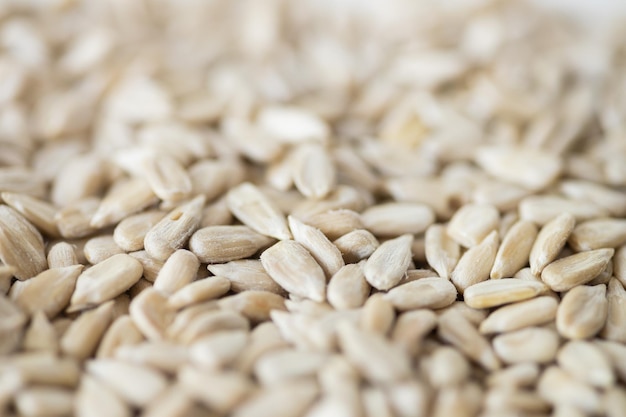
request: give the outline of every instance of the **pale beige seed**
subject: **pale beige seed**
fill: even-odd
[[[530,253],[538,233],[537,227],[531,222],[520,220],[513,225],[504,236],[497,253],[490,275],[491,279],[499,279],[512,276],[518,271],[528,264]]]
[[[243,181],[245,174],[244,166],[235,159],[231,160],[226,159],[222,160],[200,160],[189,168],[188,173],[192,183],[193,194],[204,194],[208,202],[225,193],[231,187]]]
[[[75,388],[80,380],[81,374],[80,364],[75,359],[66,357],[60,358],[53,353],[49,352],[34,352],[12,355],[7,371],[13,369],[18,373],[23,385],[28,386],[44,385],[71,388]]]
[[[250,257],[261,250],[266,248],[276,241],[271,238],[256,232],[247,226],[237,225],[227,226],[211,226],[197,230],[191,237],[189,241],[189,248],[198,258],[202,263],[221,263]]]
[[[613,277],[613,262],[608,262],[607,266],[604,269],[600,274],[596,276],[593,280],[589,281],[588,285],[608,284],[609,282]]]
[[[470,375],[470,365],[468,361],[457,349],[447,346],[443,346],[438,348],[426,359],[422,363],[427,379],[432,386],[438,389],[459,385],[466,381]]]
[[[424,382],[415,380],[408,380],[393,384],[387,388],[386,395],[392,410],[398,417],[426,416],[429,410],[430,394],[430,389]]]
[[[251,321],[256,323],[266,321],[270,319],[270,312],[274,310],[286,310],[285,304],[285,300],[282,296],[266,291],[246,291],[232,296],[221,298],[218,302],[219,307],[226,310],[232,310],[238,312]]]
[[[144,341],[144,342],[132,345],[119,346],[114,353],[114,358],[130,363],[148,366],[154,369],[170,374],[175,374],[177,370],[188,362],[189,357],[187,347],[168,341]]]
[[[176,320],[168,331],[168,335],[173,333],[176,340],[184,344],[190,344],[207,335],[215,332],[227,330],[249,330],[250,324],[248,320],[240,314],[229,310],[222,311],[218,310],[208,311],[198,315],[190,321],[182,321],[183,329],[176,333],[171,332],[175,328]]]
[[[450,310],[458,311],[467,320],[475,326],[479,326],[486,318],[488,313],[486,310],[474,309],[468,306],[465,302],[461,301],[457,301],[447,307],[443,308],[436,311],[437,315],[439,316]]]
[[[575,217],[568,212],[562,212],[555,217],[543,226],[537,236],[531,250],[529,260],[532,274],[539,275],[548,264],[555,260],[565,245],[574,228],[576,221]]]
[[[464,300],[469,307],[476,308],[489,308],[501,305],[525,300],[536,296],[548,290],[545,284],[538,281],[533,281],[515,278],[507,278],[499,280],[489,280],[478,283],[466,288],[464,294]]]
[[[378,236],[397,236],[408,233],[417,234],[424,232],[435,220],[435,214],[429,206],[423,204],[398,202],[400,203],[388,203],[371,206],[361,213],[361,219],[366,229]]]
[[[315,214],[309,217],[302,219],[305,223],[320,230],[331,240],[335,240],[353,231],[364,228],[364,227],[360,214],[352,210],[344,209],[339,209],[337,210],[331,210]]]
[[[59,346],[59,342],[58,337],[54,328],[43,311],[39,310],[32,316],[31,321],[24,335],[22,343],[22,349],[29,351],[39,351],[57,353]]]
[[[136,326],[147,339],[152,340],[160,340],[164,338],[167,327],[172,323],[174,316],[174,310],[169,307],[167,297],[154,288],[148,288],[133,299],[129,307],[130,316]]]
[[[292,381],[266,388],[259,391],[239,405],[232,415],[235,417],[297,417],[302,415],[310,406],[314,401],[318,394],[319,390],[316,383],[309,379],[303,379],[298,381]],[[290,400],[285,403],[284,398],[289,398]]]
[[[619,280],[622,285],[626,285],[626,244],[617,249],[614,255],[613,260],[613,273],[615,277]]]
[[[217,332],[201,339],[193,343],[189,348],[189,356],[191,361],[196,365],[213,370],[223,369],[224,367],[229,366],[235,361],[250,342],[250,336],[246,331],[229,331]]]
[[[162,220],[166,213],[152,210],[129,216],[123,219],[114,229],[113,237],[116,244],[122,249],[128,252],[143,250],[144,246],[144,240],[146,235],[156,224]]]
[[[549,366],[543,373],[539,381],[537,388],[539,395],[554,406],[561,406],[563,405],[572,406],[591,414],[599,412],[602,407],[599,394],[590,386],[584,383],[578,381],[565,371],[556,366]]]
[[[479,148],[475,154],[475,160],[480,167],[491,175],[505,182],[510,182],[535,191],[545,188],[558,177],[562,169],[562,162],[559,156],[540,149],[533,149],[529,147],[512,146],[487,146]]]
[[[59,233],[55,221],[55,217],[57,210],[53,205],[43,200],[38,199],[28,195],[8,192],[2,192],[0,197],[6,204],[14,209],[22,215],[28,221],[48,236],[53,237],[58,237]]]
[[[397,285],[408,268],[412,257],[411,250],[411,246],[413,242],[413,236],[407,234],[387,241],[381,244],[367,260],[364,269],[365,277],[372,287],[381,290],[388,290]]]
[[[362,264],[349,264],[344,266],[332,276],[327,287],[327,301],[336,309],[351,309],[361,307],[365,302],[370,293],[371,288],[365,278]]]
[[[72,157],[57,174],[52,184],[51,194],[50,192],[51,201],[56,205],[62,207],[76,202],[82,199],[98,195],[105,184],[105,168],[103,158],[95,153]]]
[[[174,157],[161,153],[159,153],[143,160],[140,168],[144,177],[150,186],[155,195],[161,199],[167,201],[180,201],[190,196],[192,189],[192,182],[184,167]]]
[[[622,219],[609,218],[607,219],[595,219],[584,222],[576,226],[571,235],[568,241],[569,245],[576,251],[585,251],[603,248],[616,248],[626,243],[626,220]]]
[[[610,361],[617,376],[622,382],[626,381],[626,346],[618,342],[608,341],[596,338],[591,342],[598,347],[606,354]]]
[[[572,289],[563,297],[557,310],[556,325],[559,332],[562,336],[571,339],[583,339],[591,337],[597,334],[605,325],[608,313],[608,302],[606,298],[606,285],[589,286],[581,285]]]
[[[267,353],[259,358],[254,366],[254,375],[257,381],[262,385],[273,385],[282,383],[299,378],[313,376],[317,374],[327,360],[328,356],[322,353],[309,351],[302,351],[294,349],[278,349]]]
[[[438,318],[438,334],[441,339],[453,345],[471,359],[475,361],[489,371],[494,371],[500,368],[500,362],[489,343],[465,317],[460,312],[453,310],[448,310]]]
[[[608,282],[607,296],[608,304],[608,310],[606,323],[601,332],[601,336],[605,339],[623,343],[626,343],[626,326],[623,324],[626,323],[626,291],[620,282],[617,279],[613,278]]]
[[[166,378],[160,373],[152,369],[142,365],[132,364],[113,359],[99,359],[86,362],[86,367],[87,373],[102,381],[103,385],[112,390],[117,395],[133,406],[138,407],[144,407],[157,399],[165,390],[168,384]]]
[[[439,277],[432,278],[423,278],[400,285],[390,290],[385,296],[394,306],[397,310],[411,310],[423,308],[437,309],[445,307],[451,304],[456,300],[457,292],[453,284],[449,281]],[[467,303],[467,290],[465,298]]]
[[[270,351],[275,349],[286,348],[290,346],[288,342],[281,336],[279,329],[274,322],[270,321],[258,325],[251,331],[249,341],[237,358],[234,364],[234,368],[246,373],[251,373],[254,365],[259,357]]]
[[[171,255],[160,270],[154,283],[154,288],[166,294],[170,295],[175,293],[195,280],[200,266],[200,262],[194,254],[184,249],[179,249]]]
[[[169,256],[177,250],[183,247],[191,236],[199,226],[205,201],[204,196],[199,196],[178,207],[172,211],[148,231],[144,239],[144,246],[147,253],[153,258],[164,262]]]
[[[482,181],[477,184],[472,194],[472,203],[491,205],[501,211],[506,211],[516,209],[518,204],[522,199],[530,194],[528,189],[507,182],[495,181]]]
[[[432,417],[444,417],[448,416],[465,417],[475,416],[479,413],[483,402],[483,392],[477,383],[468,383],[458,387],[448,387],[439,391],[433,401]]]
[[[376,293],[369,297],[366,301],[361,311],[359,324],[362,329],[374,333],[378,333],[382,335],[388,334],[392,327],[395,319],[395,312],[392,304],[389,300],[385,298],[383,293]]]
[[[399,346],[411,356],[417,354],[421,347],[424,337],[436,327],[437,323],[437,316],[430,310],[413,310],[415,311],[404,312],[398,316],[391,334],[391,339],[395,345]]]
[[[325,300],[325,296],[326,278],[323,270],[308,251],[300,244],[294,241],[288,240],[284,240],[277,243],[262,253],[260,258],[264,268],[273,280],[277,282],[280,286],[290,293],[316,301],[321,302]]]
[[[345,322],[338,325],[338,337],[341,350],[352,364],[357,367],[364,377],[372,383],[389,383],[401,380],[409,376],[411,367],[408,355],[397,346],[391,343],[383,335],[361,330],[350,324]]]
[[[44,243],[41,235],[34,226],[15,210],[5,205],[0,205],[0,260],[4,264],[13,267],[15,271],[13,275],[20,280],[24,280],[35,276],[47,268],[47,263],[44,251]]]
[[[482,334],[508,332],[521,329],[527,327],[539,325],[555,320],[558,303],[554,297],[548,296],[542,296],[530,300],[518,302],[510,305],[499,308],[494,311],[483,321],[480,324],[479,330]]]
[[[265,106],[260,112],[257,117],[257,123],[260,128],[272,138],[281,142],[288,143],[298,143],[311,141],[320,142],[325,141],[330,132],[328,127],[325,122],[313,113],[304,108],[298,107],[276,106]]]
[[[515,388],[531,386],[535,386],[540,374],[540,366],[535,363],[528,363],[528,362],[509,366],[488,375],[486,381],[488,387],[510,387]]]
[[[93,197],[89,197],[67,205],[56,213],[55,218],[55,222],[62,237],[69,239],[82,238],[94,234],[97,230],[95,227],[91,226],[90,221],[100,204],[100,199]]]
[[[553,262],[544,268],[541,274],[541,278],[553,291],[565,291],[586,283],[592,280],[602,272],[610,261],[614,253],[614,249],[599,249],[591,251],[578,253],[558,260]]]
[[[84,255],[88,262],[94,265],[100,263],[114,255],[124,253],[122,249],[118,247],[114,240],[112,235],[105,235],[92,238],[87,241],[83,249]]]
[[[129,406],[113,391],[98,379],[88,375],[83,375],[81,379],[81,383],[76,396],[73,409],[75,414],[82,417],[108,417],[112,416],[121,417],[130,417],[132,414]]]
[[[586,341],[569,341],[559,351],[557,357],[557,361],[560,367],[582,382],[585,382],[595,387],[604,388],[609,388],[615,384],[615,375],[607,355],[598,346]]]
[[[341,251],[345,264],[356,263],[363,259],[367,258],[373,254],[375,250],[379,247],[379,243],[375,236],[370,232],[364,229],[358,229],[345,234],[337,239],[332,243]]]
[[[208,265],[207,268],[213,275],[227,278],[230,282],[230,289],[234,292],[240,292],[250,290],[268,291],[283,295],[285,292],[266,272],[260,260],[247,259],[243,260],[233,261],[223,264]]]
[[[624,411],[626,408],[626,394],[621,387],[613,387],[605,392],[602,400],[607,417],[620,417],[624,415]]]
[[[456,265],[460,257],[460,247],[458,243],[448,236],[445,225],[434,224],[427,229],[425,235],[425,258],[429,265],[443,278],[448,279],[452,271]]]
[[[626,197],[622,193],[618,191],[600,184],[588,181],[576,180],[567,180],[560,183],[560,189],[563,194],[570,198],[583,201],[592,201],[596,204],[608,210],[613,216],[620,217],[626,215]]]
[[[498,228],[500,216],[498,210],[494,207],[489,205],[467,204],[459,209],[450,220],[447,227],[447,232],[449,236],[461,245],[468,248],[474,247],[480,243],[492,232]]]
[[[527,390],[521,390],[506,388],[492,388],[486,392],[484,400],[484,406],[488,415],[497,415],[501,414],[506,415],[521,413],[527,414],[532,413],[545,413],[549,411],[551,407],[549,403],[538,395],[535,391]]]
[[[47,193],[48,187],[45,180],[34,173],[35,172],[25,167],[2,167],[0,170],[0,188],[2,191],[22,193],[34,196],[32,197],[43,198]]]
[[[126,291],[136,283],[141,277],[143,273],[143,268],[140,262],[126,254],[117,254],[94,266],[83,272],[78,278],[76,282],[76,288],[72,296],[69,311],[77,311],[97,305],[114,298]]]
[[[291,238],[291,234],[287,225],[286,219],[282,212],[253,184],[246,182],[230,190],[227,195],[227,203],[230,210],[241,222],[259,233],[282,240]]]
[[[137,344],[144,340],[144,337],[132,320],[129,315],[122,315],[113,321],[113,322],[103,336],[101,340],[96,353],[96,357],[99,358],[113,357],[115,350],[120,346]]]
[[[224,197],[213,203],[206,205],[203,210],[200,228],[209,227],[209,226],[228,225],[233,223],[233,216],[229,209]]]
[[[451,274],[451,281],[461,294],[470,286],[489,279],[489,275],[495,260],[498,248],[498,232],[494,230],[479,244],[467,250],[461,257]]]
[[[60,341],[60,346],[61,350],[64,354],[78,359],[83,360],[93,355],[103,335],[113,319],[113,301],[109,301],[101,305],[96,309],[84,312],[69,326]]]
[[[290,229],[295,241],[301,244],[313,257],[321,267],[328,279],[331,277],[345,265],[340,251],[320,230],[306,224],[292,216],[288,216],[288,222]]]
[[[530,196],[523,199],[520,203],[518,208],[520,216],[523,220],[531,221],[541,226],[546,224],[562,213],[569,213],[578,221],[582,221],[599,217],[607,217],[609,212],[590,201],[577,201],[551,195],[542,195],[540,196]]]
[[[361,398],[364,410],[364,415],[367,417],[374,417],[378,416],[383,417],[394,417],[393,412],[382,388],[368,387],[361,391]]]
[[[158,199],[151,189],[149,185],[144,179],[138,178],[133,178],[115,184],[109,189],[90,221],[91,226],[97,228],[101,228],[115,224],[144,209],[158,202]]]
[[[182,333],[190,322],[204,314],[218,311],[217,301],[213,300],[210,301],[190,306],[180,311],[175,315],[174,320],[167,330],[168,339],[173,339]]]
[[[48,265],[50,269],[60,268],[67,267],[79,264],[73,245],[66,242],[58,242],[49,247],[47,258]]]
[[[141,250],[143,251],[138,251],[129,253],[130,256],[139,261],[143,269],[143,278],[137,283],[151,283],[155,281],[157,277],[165,262],[160,260],[155,259],[149,256],[145,250]]]
[[[290,214],[299,218],[306,219],[318,214],[334,210],[340,210],[345,209],[360,212],[366,207],[366,199],[364,198],[363,191],[347,185],[341,184],[336,186],[332,192],[322,199],[306,199],[292,209]]]
[[[15,268],[10,266],[4,265],[0,265],[0,294],[4,294],[8,293],[12,283],[14,274],[15,272]]]
[[[73,408],[74,394],[69,390],[53,387],[31,387],[18,392],[15,397],[15,405],[17,410],[22,416],[29,417],[67,415],[71,413]]]
[[[175,384],[167,388],[167,390],[158,397],[155,402],[149,405],[143,410],[142,417],[185,417],[193,414],[194,404],[191,397],[184,389],[181,385]]]
[[[500,359],[507,364],[513,364],[531,362],[545,364],[549,363],[555,359],[559,345],[559,336],[555,331],[547,328],[535,327],[528,327],[523,329],[514,331],[497,336],[493,340],[493,348]]]
[[[231,283],[228,279],[218,276],[210,277],[193,282],[183,287],[170,296],[167,302],[168,306],[173,309],[180,309],[191,305],[218,298],[227,293],[231,288]]]
[[[53,318],[67,306],[73,293],[78,278],[83,268],[82,264],[68,267],[49,269],[26,281],[16,281],[11,288],[9,294],[12,300],[24,311],[31,315],[38,311],[43,311],[49,318]]]
[[[328,152],[321,144],[301,144],[295,149],[291,159],[292,174],[294,183],[297,189],[305,196],[309,198],[316,199],[323,198],[333,190],[337,180],[336,170],[333,162]]]
[[[246,375],[233,371],[214,372],[206,371],[200,371],[187,366],[180,369],[178,373],[178,378],[179,382],[188,395],[205,405],[211,409],[223,414],[231,412],[237,406],[243,402],[251,393],[253,389],[252,383]]]

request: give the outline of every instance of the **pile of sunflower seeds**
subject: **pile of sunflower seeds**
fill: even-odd
[[[626,416],[626,57],[626,35],[618,28],[593,33],[564,18],[533,9],[527,2],[488,1],[322,0],[6,0],[0,2],[0,415],[11,417],[77,416],[82,417],[397,417]]]

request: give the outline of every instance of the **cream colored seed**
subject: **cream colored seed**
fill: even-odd
[[[22,309],[29,314],[33,314],[37,311],[43,311],[49,318],[53,318],[67,306],[74,291],[75,285],[83,267],[81,264],[68,267],[49,269],[26,281],[14,283],[9,294],[12,300]]]
[[[189,353],[190,359],[194,364],[214,370],[220,369],[230,365],[235,361],[250,342],[250,336],[246,331],[233,331],[216,332],[201,339],[192,344],[189,348]]]
[[[512,331],[531,326],[540,325],[555,320],[558,303],[556,299],[550,296],[543,296],[532,299],[515,303],[510,305],[499,308],[492,312],[485,320],[481,322],[479,328],[480,332],[485,334]]]
[[[304,109],[297,107],[275,106],[265,106],[258,115],[257,122],[262,130],[278,141],[290,143],[297,143],[311,141],[325,141],[329,133],[329,128],[324,121],[319,118],[314,114]]]
[[[201,223],[200,228],[212,226],[227,225],[233,223],[233,216],[229,209],[225,198],[221,198],[221,199],[211,204],[208,204],[203,210]]]
[[[520,220],[513,225],[504,236],[495,258],[494,264],[489,275],[493,279],[498,279],[512,276],[518,271],[528,264],[530,254],[538,232],[537,227],[531,222]]]
[[[182,320],[178,323],[183,323],[184,328],[178,333],[174,335],[176,341],[185,344],[190,344],[207,335],[218,331],[229,330],[249,330],[250,324],[248,320],[240,314],[235,312],[226,310],[224,311],[214,310],[216,311],[208,311],[198,315],[190,321],[184,321]],[[174,332],[170,331],[175,328],[176,320],[168,330],[168,336]]]
[[[48,265],[50,269],[68,267],[79,263],[76,255],[74,247],[70,244],[66,242],[59,242],[54,244],[50,247],[48,252],[47,259]]]
[[[75,388],[81,377],[81,370],[80,365],[77,360],[68,357],[60,358],[49,352],[36,352],[32,353],[12,356],[11,367],[7,369],[14,369],[18,372],[23,385],[28,385],[32,386],[43,385],[71,388]]]
[[[560,334],[565,337],[571,339],[583,339],[594,336],[603,328],[606,322],[608,311],[608,303],[606,297],[606,287],[604,284],[595,286],[588,286],[582,285],[574,288],[567,293],[562,299],[557,311],[556,322],[557,328]]]
[[[154,283],[154,288],[166,294],[172,294],[183,288],[195,280],[200,266],[200,262],[194,254],[184,249],[179,249],[171,255],[160,270]]]
[[[328,153],[324,147],[318,144],[305,144],[297,146],[291,159],[293,180],[296,187],[303,195],[309,198],[317,199],[322,198],[332,191],[336,183],[336,172],[334,164]]]
[[[184,246],[200,224],[202,211],[205,201],[204,196],[199,196],[173,210],[151,229],[147,233],[144,239],[144,246],[146,251],[151,257],[164,262],[172,253]]]
[[[211,409],[221,413],[227,413],[233,410],[236,406],[241,405],[246,398],[250,395],[253,389],[252,383],[248,377],[240,373],[232,371],[214,372],[201,371],[187,367],[183,367],[178,373],[178,380],[185,391],[188,395]]]
[[[422,308],[436,309],[445,307],[451,304],[456,300],[457,292],[453,284],[449,281],[439,277],[432,278],[423,278],[400,285],[390,290],[385,297],[393,304],[396,309],[403,310],[410,310]]]
[[[435,220],[435,215],[430,207],[422,204],[408,203],[386,203],[369,207],[365,211],[361,213],[361,219],[365,228],[378,236],[398,236],[406,233],[417,234],[424,232]]]
[[[52,202],[56,205],[62,207],[77,202],[82,199],[95,196],[101,191],[105,180],[103,159],[95,153],[73,157],[58,173],[53,182],[50,197]]]
[[[92,238],[87,241],[83,249],[84,255],[88,262],[94,265],[104,261],[114,255],[124,253],[124,251],[116,245],[112,235],[101,236]]]
[[[580,224],[574,229],[569,239],[569,243],[572,248],[577,251],[585,251],[603,248],[615,248],[623,245],[626,241],[626,220],[622,219],[614,219],[596,219],[587,221]]]
[[[615,277],[619,280],[622,285],[626,285],[626,244],[616,250],[613,259],[613,273]]]
[[[375,288],[381,290],[387,290],[392,288],[397,285],[408,268],[412,258],[411,251],[411,246],[413,242],[413,235],[403,235],[383,243],[378,247],[365,263],[364,271],[367,281]]]
[[[555,260],[565,245],[574,228],[576,221],[575,217],[567,212],[560,214],[542,227],[532,247],[529,260],[532,273],[538,276],[548,264]]]
[[[275,240],[256,232],[247,226],[235,225],[233,226],[211,226],[197,230],[191,237],[189,241],[189,248],[198,258],[202,263],[221,263],[250,257],[259,251],[271,245]]]
[[[62,237],[69,239],[81,238],[94,234],[97,229],[90,224],[91,219],[95,213],[100,204],[100,200],[95,197],[90,197],[75,202],[66,206],[55,214],[55,222]]]
[[[544,195],[540,196],[529,196],[522,200],[518,208],[520,216],[523,220],[531,221],[539,225],[545,225],[559,215],[563,213],[569,213],[578,221],[582,221],[594,218],[607,216],[608,212],[592,202],[586,201],[575,201],[560,197],[549,195]]]
[[[267,353],[258,359],[254,367],[254,375],[261,385],[273,385],[282,383],[299,378],[313,376],[320,370],[328,358],[326,354],[317,352],[301,351],[294,349],[278,349]]]
[[[221,264],[208,265],[207,268],[213,275],[227,278],[230,282],[230,289],[234,292],[240,292],[250,290],[268,291],[283,295],[286,292],[266,272],[260,260],[247,259],[245,260],[232,261],[227,263]]]
[[[22,348],[27,351],[39,351],[57,353],[59,346],[59,341],[56,332],[54,328],[43,311],[39,310],[33,316],[30,324],[24,335],[24,338],[22,342]]]
[[[113,321],[101,340],[96,353],[97,358],[113,357],[114,351],[120,346],[139,343],[145,339],[131,319],[128,315],[122,315]]]
[[[444,387],[458,385],[464,382],[470,376],[470,365],[466,358],[455,348],[447,346],[443,346],[435,350],[428,359],[423,362],[428,380],[433,387],[440,389]]]
[[[391,340],[411,356],[416,354],[420,348],[424,337],[437,326],[437,316],[430,310],[415,310],[403,313],[398,316],[394,327],[391,333]]]
[[[143,268],[140,262],[128,255],[124,254],[117,254],[94,266],[83,272],[78,278],[76,282],[76,288],[71,298],[69,311],[78,311],[94,305],[98,305],[117,296],[132,287],[141,277],[143,272]]]
[[[360,327],[367,331],[384,335],[388,334],[393,325],[395,318],[395,312],[392,304],[381,292],[370,296],[366,301],[362,309],[360,320]]]
[[[346,264],[356,263],[363,259],[368,258],[379,247],[379,243],[375,236],[369,231],[363,229],[359,229],[350,232],[340,237],[333,242],[334,244],[340,251]]]
[[[59,233],[55,221],[55,217],[57,210],[52,204],[25,194],[21,194],[6,192],[2,192],[0,197],[6,204],[14,209],[22,215],[27,220],[47,235],[51,237],[58,237]]]
[[[496,353],[505,363],[511,364],[531,362],[540,363],[550,363],[556,356],[559,345],[559,337],[556,332],[547,328],[533,327],[529,327],[524,329],[514,331],[497,336],[493,340],[493,346]]]
[[[598,249],[591,251],[578,253],[558,260],[553,262],[544,268],[541,274],[541,278],[553,291],[565,291],[586,283],[592,280],[602,272],[610,261],[614,253],[614,249]]]
[[[449,236],[461,245],[470,248],[475,246],[482,242],[490,233],[498,228],[500,215],[497,210],[493,206],[487,205],[469,204],[464,206],[456,212],[448,224],[447,228],[447,232]]]
[[[168,306],[174,309],[178,309],[186,307],[190,305],[217,298],[227,293],[231,287],[231,283],[228,279],[219,276],[215,276],[196,281],[183,287],[170,296],[168,300]]]
[[[144,209],[156,203],[158,200],[144,179],[137,178],[133,178],[116,184],[111,187],[101,202],[98,208],[90,220],[90,225],[95,228],[101,228],[115,224]]]
[[[165,262],[150,257],[146,251],[137,251],[129,253],[129,255],[138,261],[141,265],[143,269],[143,276],[142,280],[149,283],[154,282],[158,276],[159,273]],[[138,282],[142,282],[141,280]]]
[[[106,417],[110,416],[125,417],[130,417],[132,414],[129,406],[113,391],[98,379],[88,375],[84,375],[81,379],[81,383],[77,393],[74,408],[75,413],[81,416],[88,417]]]
[[[597,204],[606,209],[614,216],[618,217],[626,215],[626,197],[621,193],[608,187],[592,182],[576,180],[568,180],[562,182],[560,188],[563,193],[570,198],[582,201],[592,201]]]
[[[608,305],[607,321],[600,335],[605,339],[623,343],[626,343],[626,329],[624,325],[626,322],[626,291],[620,282],[613,277],[608,283],[607,295]]]
[[[464,294],[464,300],[469,307],[476,308],[488,308],[532,298],[544,292],[548,289],[545,284],[538,281],[533,281],[515,278],[508,278],[500,280],[489,280],[478,283],[466,288]]]
[[[116,244],[122,249],[128,252],[142,250],[144,247],[144,239],[149,230],[162,220],[166,213],[159,211],[147,211],[127,217],[123,220],[115,227],[113,236]]]
[[[557,358],[559,366],[571,374],[577,379],[596,387],[605,388],[609,388],[615,384],[615,377],[614,372],[607,356],[599,347],[587,341],[569,341],[559,351]]]
[[[66,415],[72,413],[74,398],[74,394],[68,390],[51,387],[32,387],[21,391],[16,394],[15,401],[16,408],[20,415],[27,416]]]
[[[159,154],[145,159],[141,165],[141,169],[146,180],[149,184],[153,191],[160,199],[168,201],[180,201],[186,198],[191,194],[192,188],[192,183],[190,178],[184,167],[174,158],[168,155],[163,154]]]
[[[460,257],[460,245],[448,236],[445,226],[438,224],[434,224],[427,229],[425,235],[425,256],[428,263],[442,278],[448,279],[452,271],[456,265]]]
[[[4,205],[0,205],[0,260],[3,264],[14,267],[14,273],[16,278],[23,280],[33,277],[46,269],[47,263],[44,251],[44,247],[43,238],[36,228],[14,209]],[[26,258],[29,262],[23,262]]]
[[[288,228],[286,218],[274,204],[254,185],[250,183],[244,183],[228,191],[227,197],[227,204],[232,214],[246,225],[259,233],[282,240],[291,238],[291,234]]]
[[[467,250],[461,257],[451,274],[451,280],[461,294],[470,286],[488,279],[496,257],[498,246],[498,232],[494,230],[479,244]]]
[[[262,253],[261,258],[262,265],[270,276],[282,287],[289,292],[293,294],[320,302],[325,300],[325,293],[326,281],[323,270],[307,250],[297,242],[289,240],[285,240],[277,243]]]
[[[191,397],[180,385],[174,384],[169,387],[166,391],[157,398],[155,402],[149,405],[142,414],[143,417],[184,417],[191,414],[195,405]]]
[[[175,373],[178,369],[187,363],[189,358],[187,347],[183,346],[167,341],[144,341],[144,342],[132,345],[126,345],[118,347],[114,354],[114,358],[133,364],[149,366],[154,369],[171,374]]]
[[[319,229],[331,240],[335,240],[353,231],[364,228],[364,226],[359,213],[352,210],[342,209],[337,210],[331,210],[313,215],[302,220],[307,224]]]
[[[188,173],[192,183],[193,193],[205,195],[207,201],[211,201],[225,192],[231,187],[239,183],[243,180],[245,173],[242,165],[233,160],[201,160],[190,167]]]
[[[91,356],[95,351],[102,337],[112,320],[113,300],[103,304],[96,309],[84,312],[72,323],[64,334],[60,341],[61,351],[66,355],[74,357],[80,360],[83,360]]]
[[[237,311],[251,321],[256,323],[266,321],[270,319],[270,312],[274,310],[286,310],[285,305],[285,301],[283,297],[274,293],[265,291],[246,291],[235,295],[223,298],[217,302],[221,309]]]
[[[344,266],[332,276],[327,287],[327,298],[329,303],[336,309],[346,309],[357,308],[363,305],[369,295],[371,288],[365,278],[362,264],[349,264]]]
[[[292,216],[288,216],[288,221],[291,232],[295,240],[308,250],[323,270],[328,279],[331,277],[345,265],[340,251],[320,230],[306,224]]]
[[[171,324],[174,318],[174,311],[169,307],[167,298],[154,288],[148,288],[135,297],[134,297],[129,307],[129,313],[135,325],[148,340],[159,340],[164,338],[167,327]]]
[[[576,380],[565,371],[555,366],[551,366],[544,371],[538,383],[537,389],[540,396],[555,406],[560,406],[564,405],[571,406],[578,408],[588,413],[597,413],[601,408],[601,404],[599,394],[590,386]]]

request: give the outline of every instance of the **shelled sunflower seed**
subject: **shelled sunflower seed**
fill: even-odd
[[[51,417],[191,417],[354,417],[623,416],[626,403],[626,46],[622,22],[588,25],[525,3],[491,0],[461,3],[390,0],[372,0],[360,3],[308,0],[169,1],[0,0],[0,416]]]

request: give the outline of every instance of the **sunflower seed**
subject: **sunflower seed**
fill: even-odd
[[[558,303],[555,298],[548,296],[543,296],[525,301],[521,301],[510,305],[499,308],[491,313],[485,320],[481,322],[479,328],[481,333],[486,334],[490,333],[507,332],[522,329],[526,327],[540,325],[555,320]]]
[[[390,290],[385,296],[394,306],[397,310],[411,310],[423,308],[437,309],[448,306],[456,300],[457,292],[453,284],[449,281],[438,277],[433,278],[423,278],[400,285]],[[466,290],[466,302],[468,301]]]
[[[476,308],[488,308],[532,298],[546,291],[547,287],[540,282],[520,279],[516,278],[509,278],[500,280],[490,280],[481,282],[473,285],[466,288],[464,294],[464,300],[469,307]]]
[[[426,230],[425,237],[425,256],[428,263],[442,278],[448,279],[452,271],[456,265],[460,257],[460,246],[453,239],[448,236],[445,226],[437,224],[431,226]]]
[[[531,362],[546,364],[551,362],[555,359],[559,345],[559,337],[557,333],[551,329],[536,327],[528,327],[523,329],[514,331],[496,336],[493,340],[493,347],[498,357],[508,364],[513,364]]]
[[[435,216],[431,208],[426,205],[413,203],[387,203],[369,207],[361,215],[361,219],[366,229],[378,236],[398,236],[406,233],[417,234],[424,232],[435,220]]]
[[[369,294],[371,289],[365,278],[362,264],[349,264],[344,266],[332,276],[328,284],[327,291],[327,298],[329,303],[336,309],[345,309],[358,308],[364,304]]]
[[[557,310],[556,323],[559,333],[563,336],[570,339],[583,339],[594,336],[603,328],[606,322],[608,311],[608,303],[606,297],[606,285],[589,286],[581,285],[568,291],[563,298]]]
[[[576,226],[571,235],[568,242],[573,249],[577,251],[585,251],[603,248],[616,248],[626,243],[626,220],[620,219],[594,219],[582,223]]]
[[[538,232],[536,227],[533,223],[520,220],[513,225],[508,231],[504,237],[498,250],[490,275],[491,279],[500,279],[506,277],[510,277],[528,264],[529,257]]]
[[[381,290],[388,290],[397,285],[408,268],[411,260],[411,246],[413,242],[413,236],[408,234],[386,241],[380,245],[369,258],[365,264],[364,271],[367,281],[375,288]]]
[[[456,212],[450,221],[447,227],[447,232],[450,237],[463,246],[470,248],[475,246],[482,242],[492,231],[497,230],[500,218],[497,209],[489,205],[469,204],[464,206]]]
[[[539,275],[548,264],[555,260],[565,245],[574,228],[576,220],[571,214],[565,212],[558,215],[553,219],[542,227],[532,247],[529,258],[531,270],[534,275]]]
[[[609,388],[615,384],[615,377],[614,372],[607,356],[600,348],[587,341],[569,341],[558,352],[557,360],[560,367],[580,381],[585,382],[595,387],[605,388]]]
[[[144,249],[144,240],[147,233],[158,223],[162,220],[166,213],[159,211],[148,211],[129,216],[124,219],[115,227],[113,235],[114,240],[118,247],[128,252],[138,251]]]
[[[340,251],[346,264],[355,263],[372,255],[379,246],[379,243],[375,236],[369,231],[363,229],[359,229],[350,232],[336,239],[333,243]]]
[[[292,216],[288,216],[288,221],[291,232],[296,242],[300,243],[313,257],[322,268],[327,278],[331,277],[344,266],[344,262],[340,250],[332,243],[328,239],[320,230],[305,224]]]
[[[99,342],[112,320],[113,301],[109,301],[101,305],[96,309],[84,312],[71,324],[64,334],[60,341],[60,347],[62,352],[66,355],[74,357],[80,360],[83,360],[91,356],[95,351]]]
[[[451,280],[461,294],[470,286],[489,279],[489,275],[495,260],[498,248],[498,232],[494,230],[479,244],[467,250],[461,257],[451,274]]]
[[[553,262],[544,268],[541,274],[541,278],[553,291],[565,291],[586,283],[592,280],[602,272],[610,261],[614,253],[614,249],[598,249],[591,251],[578,253],[558,260]]]
[[[0,260],[6,265],[14,267],[14,276],[20,280],[24,280],[35,276],[46,269],[47,263],[44,251],[44,245],[42,235],[25,218],[12,208],[4,205],[0,205]],[[23,261],[28,259],[28,263]]]
[[[293,180],[296,187],[303,195],[309,198],[318,199],[323,198],[331,192],[335,186],[336,182],[336,172],[334,164],[328,153],[323,146],[316,144],[302,144],[296,148],[291,158]]]

